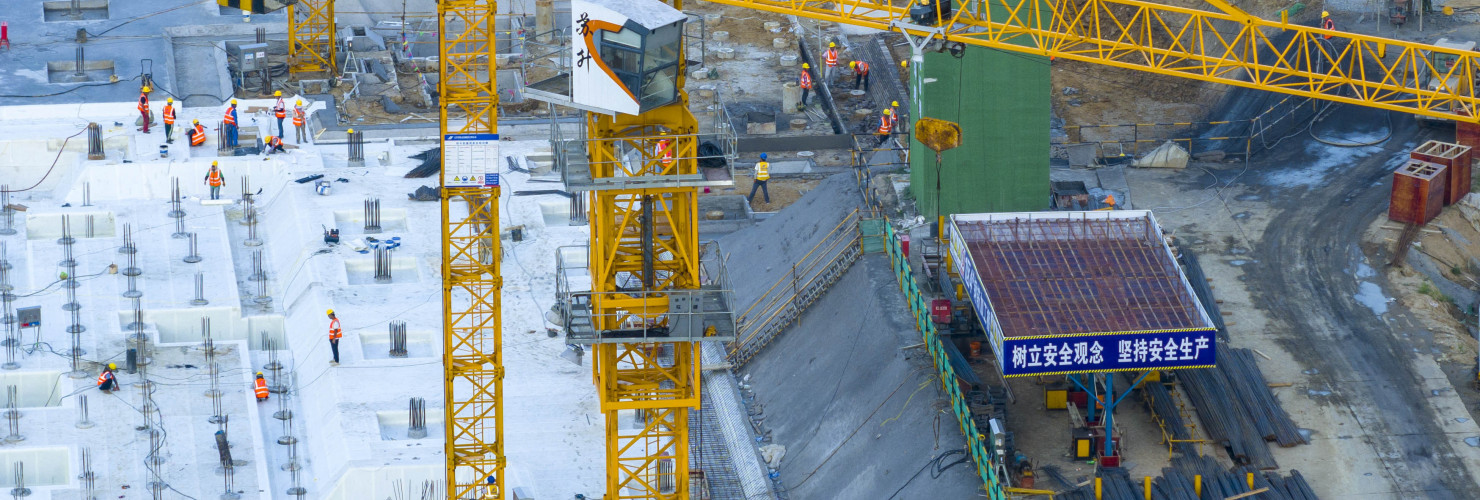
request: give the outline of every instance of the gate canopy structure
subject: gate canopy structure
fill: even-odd
[[[1150,211],[1120,210],[1115,211],[960,214],[952,216],[949,252],[1005,377],[1039,375],[1210,367],[1215,364],[1215,331]]]

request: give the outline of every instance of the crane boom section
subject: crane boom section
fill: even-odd
[[[945,41],[1034,55],[1068,59],[1447,119],[1477,122],[1467,111],[1479,104],[1473,85],[1480,63],[1480,53],[1438,46],[1316,28],[1260,19],[1220,1],[1211,4],[1220,11],[1206,11],[1133,0],[988,0],[963,2],[933,27],[914,22],[907,7],[881,6],[866,0],[712,0],[717,3],[920,36],[935,36]],[[1458,84],[1427,88],[1418,76],[1427,74]],[[1453,55],[1453,63],[1441,68],[1434,66],[1429,53]]]

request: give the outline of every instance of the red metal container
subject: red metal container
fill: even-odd
[[[908,258],[909,254],[910,244],[910,236],[906,234],[901,234],[900,237],[902,252],[904,257]]]
[[[1417,160],[1409,160],[1394,172],[1389,211],[1389,218],[1393,221],[1423,225],[1438,216],[1443,206],[1445,188],[1447,180],[1445,176],[1446,166]]]
[[[1446,166],[1444,206],[1450,205],[1458,201],[1470,192],[1472,171],[1473,148],[1464,145],[1440,142],[1431,140],[1421,145],[1410,153],[1411,158],[1432,163],[1440,164]]]
[[[930,312],[934,323],[947,324],[951,322],[951,302],[947,299],[936,299],[931,302]]]
[[[1456,143],[1473,148],[1480,148],[1480,124],[1464,122],[1456,122]],[[1463,114],[1465,112],[1459,111]]]

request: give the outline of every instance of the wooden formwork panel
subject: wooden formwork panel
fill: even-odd
[[[1424,224],[1438,216],[1444,205],[1445,191],[1447,182],[1446,165],[1410,159],[1396,170],[1394,174],[1389,211],[1389,218],[1398,222],[1420,224]]]
[[[1469,146],[1430,140],[1412,151],[1410,155],[1412,159],[1444,165],[1446,168],[1444,205],[1450,205],[1458,201],[1470,192],[1472,171],[1473,149]]]

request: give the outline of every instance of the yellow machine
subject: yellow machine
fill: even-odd
[[[225,7],[235,8],[255,14],[264,14],[276,11],[295,4],[300,0],[217,0],[219,5]]]

